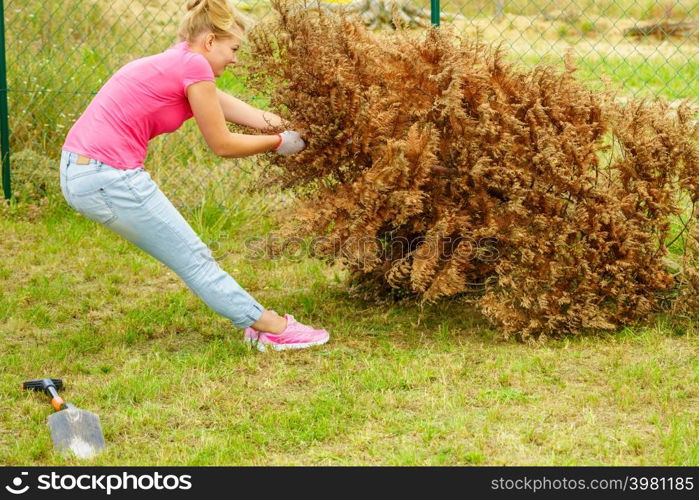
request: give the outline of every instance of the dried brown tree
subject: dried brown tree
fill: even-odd
[[[587,328],[612,329],[648,317],[663,300],[680,295],[680,283],[699,282],[689,264],[679,280],[665,265],[672,218],[684,213],[683,196],[693,204],[699,196],[699,133],[693,109],[685,102],[675,114],[664,101],[629,101],[623,106],[615,104],[613,91],[592,91],[576,80],[570,60],[563,71],[544,65],[526,71],[506,62],[502,49],[455,35],[449,28],[429,29],[420,37],[400,29],[387,34],[371,33],[358,19],[322,10],[295,7],[276,1],[276,24],[262,26],[250,35],[252,87],[272,93],[272,106],[305,135],[309,147],[297,156],[273,158],[266,181],[295,190],[298,196],[281,233],[325,237],[315,248],[316,255],[341,259],[351,269],[354,286],[377,297],[389,295],[431,301],[443,297],[466,296],[507,335],[530,338],[580,332]]]

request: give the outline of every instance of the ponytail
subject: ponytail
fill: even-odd
[[[204,31],[211,31],[218,37],[226,38],[231,37],[242,38],[251,24],[250,20],[236,9],[229,0],[188,0],[186,6],[187,11],[181,24],[178,33],[180,40],[185,40],[190,42]]]

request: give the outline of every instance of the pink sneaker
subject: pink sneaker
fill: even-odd
[[[326,330],[315,329],[309,326],[297,322],[293,316],[286,313],[283,317],[287,319],[287,328],[280,334],[275,334],[264,332],[260,332],[250,327],[245,328],[245,342],[257,347],[258,350],[264,352],[267,346],[275,350],[300,349],[323,344],[329,340],[329,334]]]

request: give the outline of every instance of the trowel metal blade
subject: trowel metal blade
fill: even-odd
[[[76,408],[69,408],[52,414],[47,419],[55,449],[63,453],[73,452],[77,458],[91,458],[105,448],[105,443],[98,415],[88,411]]]

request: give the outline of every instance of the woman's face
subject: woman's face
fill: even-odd
[[[237,58],[236,53],[240,46],[240,38],[232,36],[230,37],[217,37],[212,33],[208,33],[203,35],[202,41],[204,52],[203,54],[211,66],[214,74],[217,77],[221,76],[228,66],[237,64]]]

